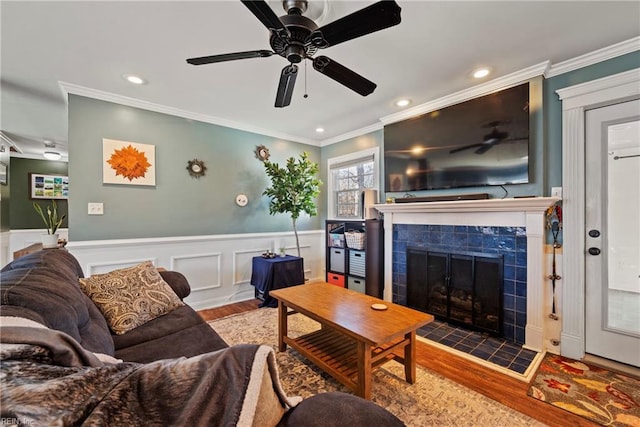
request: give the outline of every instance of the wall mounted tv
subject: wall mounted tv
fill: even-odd
[[[385,192],[404,192],[439,189],[529,183],[529,82],[454,105],[413,118],[385,126],[384,134]]]

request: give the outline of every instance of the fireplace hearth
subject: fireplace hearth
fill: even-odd
[[[409,247],[407,251],[407,306],[432,314],[441,320],[497,336],[503,336],[503,288],[503,255],[472,252],[441,252]]]
[[[398,224],[394,226],[393,301],[405,305],[413,305],[416,309],[432,313],[437,316],[448,317],[446,321],[471,328],[474,320],[464,305],[473,308],[473,303],[479,303],[481,310],[491,311],[484,321],[480,321],[477,329],[499,335],[512,342],[525,344],[525,336],[527,293],[527,239],[524,227],[445,226],[441,225]],[[437,277],[436,270],[426,274],[412,271],[408,264],[414,264],[409,258],[416,257],[416,265],[424,270],[427,264],[426,255],[428,251],[435,262],[431,269],[446,269],[448,263],[454,266],[449,277],[461,283],[453,291],[454,302],[459,302],[450,317],[451,311],[440,314],[428,310],[425,302],[415,303],[420,299],[426,301],[427,277]],[[470,293],[472,278],[471,267],[465,265],[472,256],[483,256],[488,263],[483,263],[477,273],[481,278],[491,274],[491,263],[501,259],[501,266],[494,268],[499,272],[498,285],[501,295],[491,297],[482,295],[479,301],[471,301],[466,293]],[[444,286],[446,298],[451,301],[451,291],[445,282],[447,274],[443,272],[440,280],[434,280],[432,286],[437,293],[439,286]],[[408,285],[411,280],[418,285],[410,290]],[[498,299],[502,308],[494,312]],[[494,326],[494,315],[497,319],[498,325]],[[454,254],[448,258],[447,254]]]
[[[503,301],[503,337],[509,341],[524,345],[529,349],[537,351],[548,349],[559,350],[549,338],[555,335],[552,331],[555,326],[548,321],[548,281],[546,281],[545,226],[545,211],[560,199],[552,197],[533,197],[529,198],[515,198],[414,203],[391,203],[374,205],[385,218],[385,278],[384,299],[406,305],[407,297],[406,290],[406,259],[408,247],[419,247],[446,252],[465,251],[502,254],[504,262]]]

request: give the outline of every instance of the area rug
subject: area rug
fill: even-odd
[[[467,426],[471,427],[496,426],[543,426],[543,424],[482,395],[435,373],[418,367],[416,384],[410,385],[404,379],[404,367],[393,360],[374,372],[372,383],[372,401],[385,408],[404,421],[407,426]],[[208,322],[228,344],[252,343],[272,346],[276,351],[280,377],[284,390],[291,396],[309,397],[318,393],[333,391],[350,392],[347,388],[322,371],[290,347],[284,352],[277,352],[277,309],[266,307]],[[315,330],[320,326],[314,321],[300,314],[289,316],[289,335],[295,336]]]
[[[528,392],[530,396],[578,415],[602,425],[611,426],[633,426],[640,427],[640,380],[629,376],[614,372],[557,355],[546,354],[541,364]]]

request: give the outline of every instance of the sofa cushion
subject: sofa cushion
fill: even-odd
[[[108,273],[93,275],[88,278],[79,279],[81,289],[98,307],[104,316],[111,330],[118,335],[123,334],[154,319],[170,312],[184,304],[172,289],[162,278],[157,270],[149,260],[132,267],[112,271]]]
[[[146,363],[157,360],[181,357],[192,357],[204,353],[219,350],[228,347],[227,343],[207,324],[202,321],[196,322],[188,326],[189,311],[198,316],[190,307],[185,306],[157,319],[151,321],[125,334],[113,337],[116,344],[115,354],[117,358],[130,362]],[[179,323],[182,327],[169,329],[169,324],[174,322]]]
[[[78,280],[83,277],[82,270],[76,258],[64,249],[48,249],[24,256],[6,265],[2,270],[0,276],[0,300],[3,314],[26,317],[44,324],[50,328],[62,331],[71,336],[89,351],[113,355],[114,347],[110,332],[104,317],[88,297],[79,289]]]
[[[170,335],[180,330],[204,323],[202,319],[189,305],[184,305],[163,316],[152,320],[132,330],[120,335],[113,334],[112,337],[116,351],[123,348],[133,346],[157,339],[164,336]]]

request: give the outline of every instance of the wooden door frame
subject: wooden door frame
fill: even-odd
[[[562,134],[563,230],[563,263],[561,355],[575,359],[582,359],[585,355],[586,332],[585,327],[585,196],[585,112],[589,109],[640,98],[640,67],[632,70],[584,83],[556,90],[562,102],[563,117],[562,122],[563,129]]]

